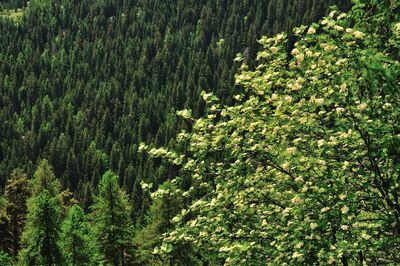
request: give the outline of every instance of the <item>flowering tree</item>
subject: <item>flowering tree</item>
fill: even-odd
[[[214,95],[206,93],[202,95],[208,106],[207,116],[194,120],[189,109],[177,113],[194,124],[191,133],[183,132],[178,136],[179,141],[188,143],[188,151],[183,155],[164,149],[151,149],[143,144],[140,149],[145,149],[153,156],[166,158],[175,164],[182,165],[183,172],[190,173],[193,187],[181,194],[191,203],[174,218],[175,229],[164,235],[163,245],[157,252],[171,252],[179,242],[191,242],[208,262],[231,265],[259,265],[270,264],[289,265],[373,263],[400,263],[400,256],[397,252],[400,246],[400,204],[399,200],[400,164],[400,119],[399,99],[400,65],[399,61],[400,35],[399,9],[397,1],[355,1],[355,7],[347,14],[333,11],[318,24],[296,28],[294,32],[297,40],[290,53],[286,52],[288,40],[285,34],[259,40],[264,49],[257,54],[258,65],[254,70],[243,64],[235,82],[244,88],[243,93],[235,96],[236,104],[232,106],[222,106]]]

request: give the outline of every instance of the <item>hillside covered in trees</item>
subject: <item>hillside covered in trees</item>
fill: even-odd
[[[398,252],[400,246],[399,149],[400,23],[398,1],[324,1],[284,1],[278,0],[248,1],[57,1],[7,1],[0,6],[0,184],[3,189],[0,195],[0,264],[41,265],[345,265],[379,264],[394,265],[400,263]]]

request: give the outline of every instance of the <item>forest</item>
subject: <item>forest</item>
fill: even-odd
[[[400,265],[400,129],[399,125],[400,49],[400,2],[396,0],[328,0],[258,0],[162,0],[13,0],[0,2],[0,265],[379,265]]]

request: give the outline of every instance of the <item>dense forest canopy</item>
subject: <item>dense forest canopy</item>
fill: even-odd
[[[331,265],[398,264],[400,241],[399,156],[400,2],[391,0],[318,1],[282,0],[201,1],[121,0],[91,1],[14,0],[0,2],[0,231],[0,265]]]

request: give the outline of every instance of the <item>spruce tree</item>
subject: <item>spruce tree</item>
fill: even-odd
[[[10,179],[8,179],[5,189],[5,197],[7,201],[6,211],[9,218],[8,237],[8,241],[11,249],[11,253],[14,259],[16,259],[18,252],[20,248],[20,240],[23,229],[25,225],[27,213],[27,200],[31,195],[32,192],[31,185],[25,173],[20,169],[15,169],[11,174]]]
[[[60,244],[65,260],[65,265],[75,266],[94,265],[96,261],[97,255],[96,249],[94,243],[93,237],[93,233],[83,210],[80,206],[76,204],[69,209],[68,214],[61,227]]]
[[[0,251],[5,252],[3,253],[9,252],[9,244],[7,240],[9,236],[8,228],[10,220],[9,216],[7,215],[6,208],[7,202],[4,198],[0,196]]]
[[[93,219],[95,227],[95,233],[98,247],[102,256],[102,259],[105,264],[117,265],[127,265],[132,251],[132,246],[133,230],[132,223],[130,219],[130,214],[131,208],[129,204],[127,194],[119,187],[119,177],[114,174],[110,171],[107,171],[103,176],[99,185],[99,193],[92,208],[93,214]]]
[[[27,223],[22,235],[22,239],[21,241],[23,248],[19,253],[21,265],[60,265],[62,262],[62,258],[60,248],[57,242],[59,238],[59,232],[61,208],[57,197],[52,196],[47,190],[45,190],[36,196],[28,200],[28,212]]]
[[[33,195],[36,196],[45,190],[47,190],[50,195],[59,197],[60,195],[61,186],[59,182],[56,178],[52,167],[48,161],[46,160],[42,160],[34,174],[33,185]],[[60,199],[61,201],[61,196]]]
[[[62,264],[62,254],[58,243],[61,219],[61,214],[62,208],[61,204],[60,187],[58,182],[55,177],[51,167],[47,161],[43,160],[40,164],[34,175],[34,194],[28,201],[28,210],[27,221],[23,232],[21,241],[22,249],[19,253],[19,260],[22,265],[58,265]]]

